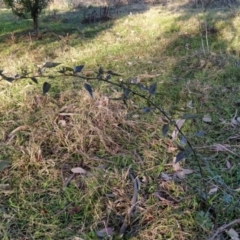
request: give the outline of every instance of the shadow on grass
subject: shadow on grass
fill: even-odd
[[[47,11],[40,16],[40,34],[36,37],[32,32],[32,27],[31,29],[32,19],[21,19],[14,16],[10,10],[4,9],[0,10],[0,43],[6,41],[14,36],[17,41],[23,41],[29,38],[29,41],[38,41],[38,45],[40,44],[44,45],[56,40],[56,37],[65,37],[66,35],[70,36],[74,34],[81,38],[84,31],[84,38],[88,39],[92,39],[100,33],[100,32],[112,27],[115,20],[126,16],[130,14],[132,15],[144,12],[149,10],[149,4],[128,4],[113,8],[114,7],[105,8],[100,6],[96,7],[93,6],[89,7],[82,7],[69,11],[60,11],[54,10],[47,12]]]

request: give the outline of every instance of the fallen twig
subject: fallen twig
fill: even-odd
[[[207,240],[214,240],[217,236],[219,234],[224,231],[224,230],[228,228],[232,225],[237,224],[235,223],[240,223],[240,219],[237,219],[227,224],[225,224],[218,228],[215,232],[212,237]]]

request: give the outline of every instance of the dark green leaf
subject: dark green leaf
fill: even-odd
[[[1,160],[3,161],[0,161],[0,171],[4,170],[5,168],[9,166],[9,162],[5,160]]]
[[[199,117],[199,115],[197,114],[184,114],[182,117],[182,119],[194,119]]]
[[[101,67],[99,67],[98,74],[98,75],[102,75],[104,73],[104,69]]]
[[[34,83],[38,84],[37,78],[33,77],[31,77],[31,79]]]
[[[73,67],[73,72],[76,73],[81,72],[84,67],[84,65],[81,65]]]
[[[128,98],[129,94],[130,94],[130,90],[126,88],[123,89],[124,95],[125,96],[123,97]]]
[[[182,160],[186,157],[186,155],[185,151],[180,151],[176,156],[176,157],[175,163],[177,163]]]
[[[50,90],[51,86],[51,84],[47,82],[44,82],[43,87],[43,93],[44,95]]]
[[[106,80],[110,80],[111,79],[111,75],[107,75],[106,78]]]
[[[61,64],[61,63],[50,62],[46,62],[43,66],[45,68],[52,68],[57,66]]]
[[[93,93],[92,88],[87,82],[86,84],[85,82],[84,87],[89,93],[92,98],[93,98]]]
[[[150,85],[149,89],[149,93],[152,95],[154,95],[156,92],[157,87],[157,83],[154,83]]]
[[[147,88],[143,85],[139,83],[138,85],[141,90],[148,91],[148,88]]]
[[[145,113],[149,113],[151,110],[152,109],[148,107],[144,107],[143,109],[142,107],[142,111]]]
[[[3,79],[9,82],[15,81],[14,80],[14,78],[10,77],[3,77]]]
[[[113,76],[121,76],[121,75],[114,72],[110,70],[109,71],[108,69],[107,74],[109,74]]]
[[[163,137],[165,137],[169,129],[169,125],[167,124],[165,124],[162,129],[162,133]]]

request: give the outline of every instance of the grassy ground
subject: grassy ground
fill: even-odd
[[[0,62],[4,75],[11,77],[26,71],[33,75],[46,62],[58,62],[69,67],[84,64],[83,75],[93,76],[100,65],[124,76],[112,78],[116,82],[137,77],[142,84],[147,85],[157,82],[157,94],[151,99],[166,111],[174,120],[181,119],[184,114],[198,114],[197,118],[185,120],[182,129],[197,153],[198,161],[191,155],[179,165],[186,170],[174,171],[173,159],[179,151],[177,147],[184,139],[170,139],[174,128],[170,127],[168,136],[163,139],[162,128],[167,120],[156,111],[144,113],[140,110],[148,104],[135,96],[126,106],[121,102],[108,99],[119,96],[120,90],[116,87],[103,83],[89,82],[94,88],[94,99],[91,99],[83,87],[84,81],[70,77],[38,78],[39,85],[28,78],[11,82],[1,79],[0,84],[0,215],[1,219],[0,230],[1,239],[97,239],[105,234],[105,239],[209,239],[217,231],[217,239],[231,239],[230,235],[240,231],[239,225],[235,224],[218,231],[219,227],[238,219],[240,213],[239,202],[239,132],[238,111],[240,98],[239,91],[240,64],[239,59],[240,50],[239,9],[211,9],[205,13],[182,3],[168,6],[148,6],[139,11],[140,6],[122,11],[118,18],[107,22],[81,25],[82,12],[46,12],[41,18],[41,34],[36,37],[30,33],[31,21],[17,19],[7,10],[0,10]],[[42,85],[47,80],[52,86],[48,94],[42,95]],[[61,65],[45,71],[44,75],[55,76]],[[80,167],[87,172],[72,174],[71,168]],[[200,175],[199,164],[204,172]]]

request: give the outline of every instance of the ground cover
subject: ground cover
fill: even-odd
[[[124,7],[117,17],[105,22],[82,24],[83,11],[47,11],[40,19],[40,33],[37,37],[31,33],[31,21],[17,19],[6,9],[1,10],[0,19],[1,80],[0,85],[0,193],[1,239],[97,239],[101,236],[110,239],[209,239],[217,233],[216,239],[229,239],[240,230],[237,224],[239,215],[239,118],[239,35],[239,8],[208,9],[204,14],[201,8],[193,8],[188,4],[178,3],[167,5],[145,5],[132,8]],[[112,78],[116,83],[130,79],[135,79],[146,87],[157,82],[157,92],[151,99],[175,120],[184,119],[182,129],[196,151],[199,161],[195,160],[192,154],[179,163],[182,170],[177,171],[173,162],[179,150],[179,145],[185,145],[185,141],[179,133],[174,140],[174,125],[164,137],[162,131],[167,119],[155,110],[148,113],[142,109],[148,106],[145,100],[135,96],[130,99],[127,106],[121,101],[110,100],[120,96],[122,90],[106,83],[87,81],[94,89],[93,100],[84,88],[84,80],[59,74],[63,66],[70,68],[84,64],[82,75],[89,77],[95,76],[100,66],[120,74]],[[18,74],[39,75],[38,71],[47,62],[62,63],[54,68],[46,68],[42,77],[37,77],[38,85],[28,77],[11,81],[7,77],[13,78]],[[47,94],[42,95],[42,84],[47,81],[52,85]],[[220,232],[219,227],[234,222]],[[199,163],[204,173],[200,175]]]

